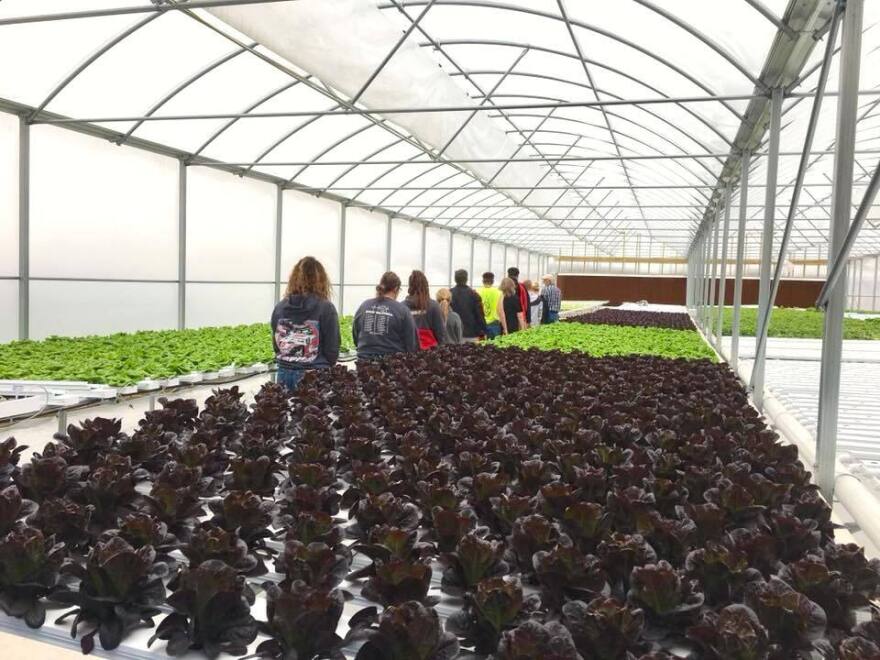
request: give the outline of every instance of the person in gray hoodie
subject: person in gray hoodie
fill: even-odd
[[[414,319],[410,309],[398,300],[401,284],[400,278],[394,272],[385,272],[376,288],[376,296],[363,302],[357,310],[352,327],[353,339],[357,347],[358,359],[372,359],[396,353],[417,351],[419,347]]]
[[[447,343],[446,328],[446,323],[439,305],[435,300],[431,299],[428,281],[424,273],[419,270],[413,270],[409,279],[408,295],[403,302],[411,310],[416,327],[420,348],[426,349]]]
[[[331,293],[330,281],[321,263],[313,257],[308,256],[301,259],[293,268],[284,298],[278,302],[271,317],[271,323],[275,356],[278,367],[278,381],[292,390],[297,386],[308,369],[330,368],[337,363],[340,347],[340,334],[337,310],[329,300]]]

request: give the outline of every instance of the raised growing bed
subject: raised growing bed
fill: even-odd
[[[630,310],[601,308],[595,311],[586,314],[566,317],[565,322],[598,325],[605,325],[626,326],[683,330],[692,330],[696,329],[688,313]]]
[[[712,350],[697,332],[630,326],[598,325],[579,323],[564,323],[560,322],[528,329],[498,338],[492,343],[502,347],[534,348],[541,350],[580,351],[596,356],[621,355],[653,355],[672,358],[698,358],[717,359]]]
[[[822,338],[824,326],[824,311],[813,309],[782,308],[778,307],[773,310],[767,334],[772,337],[805,338]],[[843,334],[845,339],[880,340],[880,318],[848,318],[843,319]],[[745,307],[741,309],[740,332],[741,336],[752,336],[756,335],[758,310],[754,307]],[[723,335],[732,334],[732,308],[726,307],[723,313]]]
[[[50,380],[81,381],[127,387],[148,380],[162,380],[194,374],[206,374],[205,380],[224,379],[227,375],[217,373],[224,369],[252,369],[251,365],[268,365],[274,362],[271,331],[268,323],[179,330],[147,331],[99,336],[71,337],[52,337],[39,341],[16,341],[0,345],[0,380]],[[342,317],[340,321],[341,349],[342,354],[354,352],[351,328],[352,317]]]
[[[671,360],[653,357],[603,358],[558,353],[466,346],[422,352],[309,375],[291,400],[277,385],[266,385],[248,411],[235,388],[217,391],[200,412],[192,401],[166,401],[129,435],[108,419],[83,422],[20,467],[14,442],[3,444],[0,558],[0,607],[36,627],[43,622],[47,602],[81,610],[68,619],[85,650],[122,643],[128,656],[146,657],[145,648],[129,649],[150,634],[133,626],[156,620],[159,647],[174,653],[256,652],[263,657],[305,659],[348,656],[366,660],[446,660],[490,654],[497,660],[660,659],[693,653],[697,658],[875,658],[880,651],[880,619],[870,623],[867,605],[880,586],[880,563],[868,561],[857,546],[834,544],[830,513],[793,450],[766,428],[728,367],[703,360]]]

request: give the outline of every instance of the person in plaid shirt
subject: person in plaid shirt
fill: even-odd
[[[544,302],[544,315],[545,323],[553,323],[558,321],[559,314],[561,307],[562,297],[561,290],[554,284],[552,275],[543,275],[542,281],[544,286],[541,291],[541,296]]]

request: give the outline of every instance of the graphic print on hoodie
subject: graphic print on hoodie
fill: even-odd
[[[283,318],[278,320],[275,331],[275,341],[278,348],[278,359],[288,363],[311,364],[317,357],[320,350],[320,323],[316,320],[307,320],[298,323],[292,320]]]

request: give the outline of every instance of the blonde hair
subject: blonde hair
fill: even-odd
[[[510,296],[516,295],[516,286],[514,283],[513,279],[509,277],[506,277],[501,280],[499,287],[505,297]]]
[[[444,320],[447,319],[451,308],[451,302],[452,298],[451,291],[445,287],[438,290],[436,294],[436,301],[439,303]]]
[[[292,270],[289,279],[285,295],[307,295],[311,294],[325,300],[329,300],[332,292],[330,281],[322,264],[312,256],[306,256],[299,260]]]

